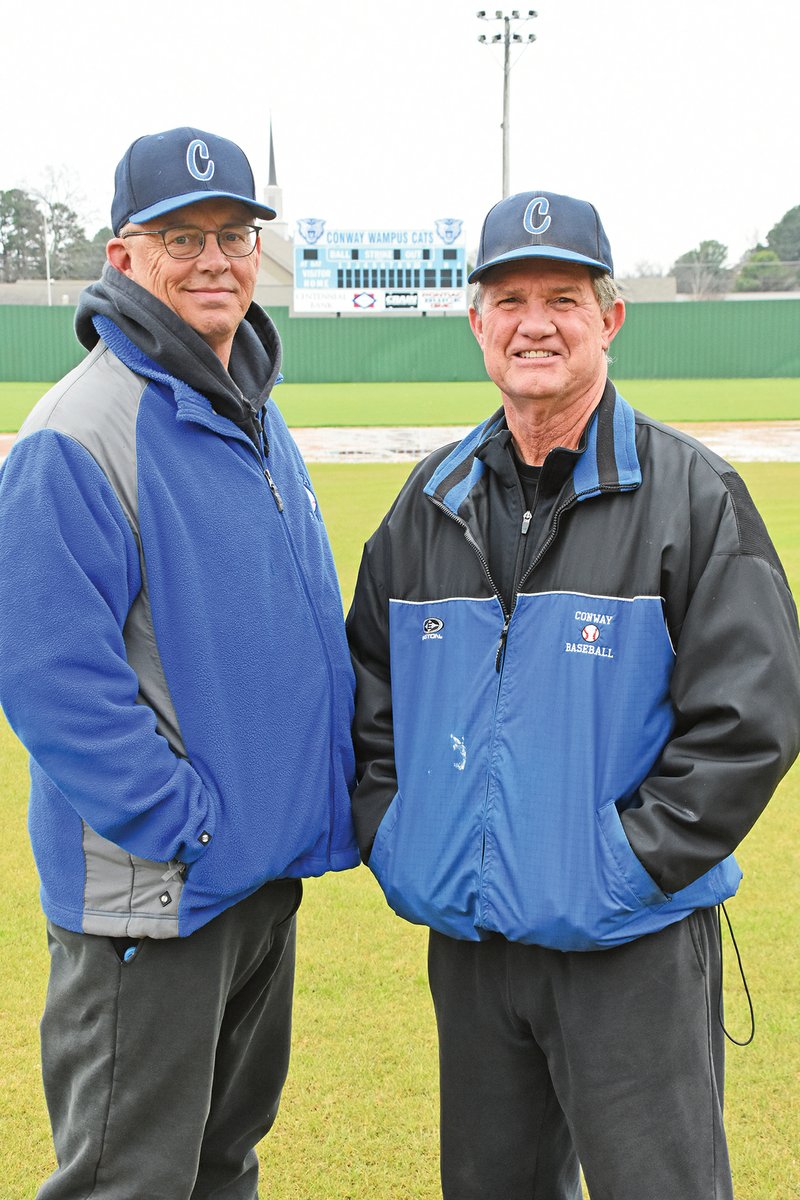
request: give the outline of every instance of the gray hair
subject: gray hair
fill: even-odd
[[[620,295],[619,289],[613,277],[607,273],[595,268],[590,268],[591,281],[594,293],[599,305],[601,313],[606,314],[613,306],[615,301]],[[482,282],[479,278],[473,286],[472,305],[480,315],[483,299],[483,289]]]

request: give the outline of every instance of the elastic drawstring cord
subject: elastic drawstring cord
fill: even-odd
[[[723,902],[717,910],[720,957],[720,981],[718,1003],[718,1016],[721,1027],[727,1039],[734,1044],[743,1047],[748,1045],[753,1041],[755,1033],[755,1020],[753,1003],[745,975],[741,957],[735,937],[730,919]],[[749,1037],[744,1041],[739,1041],[730,1034],[725,1026],[723,1016],[723,962],[722,933],[720,913],[720,907],[725,916],[738,964],[741,977],[748,1003],[751,1023],[751,1031]]]

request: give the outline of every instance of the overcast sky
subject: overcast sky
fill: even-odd
[[[330,228],[393,228],[429,226],[440,217],[464,218],[468,247],[476,246],[483,216],[501,194],[502,49],[478,44],[478,34],[500,32],[503,22],[477,20],[478,4],[464,0],[269,0],[260,4],[177,0],[122,6],[104,0],[3,2],[6,10],[0,92],[0,188],[42,189],[54,173],[92,233],[107,223],[115,164],[137,136],[186,124],[231,137],[249,153],[259,191],[267,184],[269,117],[273,120],[278,175],[288,222],[310,216],[324,218]],[[516,25],[523,36],[535,31],[538,41],[511,57],[511,191],[548,189],[594,201],[609,234],[619,275],[645,262],[667,270],[678,255],[711,237],[726,244],[733,262],[800,201],[798,62],[800,5],[784,0],[671,0],[536,0],[539,18]]]

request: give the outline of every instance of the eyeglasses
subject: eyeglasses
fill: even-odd
[[[253,254],[261,227],[253,225],[231,225],[222,226],[219,230],[205,230],[192,226],[180,226],[170,227],[156,231],[133,231],[121,235],[123,239],[135,236],[160,236],[167,252],[174,259],[184,260],[199,257],[204,249],[207,235],[214,235],[222,253],[228,258],[242,258]]]

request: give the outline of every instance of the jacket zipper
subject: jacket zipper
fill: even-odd
[[[516,604],[516,595],[522,580],[520,579],[517,583],[516,579],[513,586],[513,595],[514,599],[513,603],[512,612],[507,615],[501,634],[495,662],[496,671],[500,672],[501,664],[504,654],[511,617]],[[521,532],[521,539],[527,535],[533,515],[531,511],[526,510],[523,516],[520,534]],[[518,550],[518,559],[521,553],[522,542]]]
[[[500,604],[504,619],[495,665],[498,677],[493,711],[492,728],[492,743],[489,756],[490,764],[492,757],[496,727],[496,714],[502,683],[502,669],[504,661],[503,651],[512,614],[507,611],[503,598],[491,575],[487,561],[473,537],[466,522],[455,514],[440,501],[433,497],[429,497],[434,505],[464,530],[465,539],[477,555],[486,576]],[[480,874],[478,889],[481,905],[483,902],[483,876],[486,846],[486,830],[491,772],[490,770],[486,780],[481,827],[481,851]]]
[[[298,578],[314,623],[328,677],[331,721],[334,715],[334,698],[337,693],[327,642],[323,634],[317,611],[309,592],[304,573],[301,569],[294,543],[285,525],[284,531],[289,550],[294,562]],[[284,502],[266,464],[266,460],[269,453],[269,443],[264,427],[264,412],[262,408],[260,422],[261,456],[254,444],[250,442],[259,460],[265,478],[275,501],[279,513],[284,514]],[[329,762],[329,822],[327,842],[327,861],[331,862],[331,853],[334,836],[335,814],[335,799],[333,783],[333,760],[331,755]]]
[[[278,511],[282,513],[284,509],[283,501],[279,491],[266,465],[263,465],[263,473],[265,477],[278,509]]]
[[[261,443],[259,461],[265,478],[280,513],[284,512],[284,504],[280,493],[269,471],[266,461],[269,454],[269,444],[264,427],[264,408],[262,407],[260,416],[257,420],[259,425],[259,435]],[[254,445],[254,449],[258,456],[258,451]]]
[[[327,643],[323,635],[317,612],[308,590],[304,574],[300,567],[294,543],[285,525],[284,533],[303,593],[315,627],[328,677],[331,702],[331,718],[334,710],[335,683]],[[280,514],[284,514],[284,503],[280,492],[271,475],[266,462],[269,451],[269,443],[264,426],[264,409],[262,408],[258,421],[260,428],[259,438],[261,445],[257,446],[249,436],[245,435],[239,440],[245,440],[254,454]],[[329,786],[329,826],[327,844],[327,857],[330,862],[335,820],[334,788]],[[331,786],[333,781],[332,770],[332,757],[329,763],[329,779]]]
[[[430,495],[430,501],[449,518],[463,528],[466,540],[476,554],[495,595],[500,603],[504,618],[495,663],[496,671],[500,672],[502,660],[513,610],[508,611],[502,596],[491,575],[487,561],[473,537],[466,522],[451,511],[439,500]],[[527,569],[517,582],[514,591],[515,595],[539,564],[557,535],[561,515],[575,504],[584,493],[576,493],[555,510],[550,534]],[[526,508],[521,525],[521,536],[527,535],[534,514]],[[617,493],[620,489],[615,485],[599,485],[600,493]]]
[[[464,529],[465,539],[477,556],[483,568],[485,574],[500,604],[504,619],[495,660],[495,669],[500,674],[509,627],[513,611],[507,610],[504,600],[491,575],[487,560],[472,535],[466,522],[455,514],[440,501],[433,497],[429,497],[434,505],[441,510],[444,514]],[[521,535],[527,535],[533,514],[527,509],[524,514],[521,529]],[[517,586],[521,585],[522,579]]]
[[[466,522],[455,514],[440,501],[433,497],[429,497],[436,507],[463,528],[466,542],[473,548],[498,599],[504,616],[504,622],[494,666],[498,675],[492,722],[492,738],[489,756],[489,769],[486,782],[481,825],[481,847],[478,895],[482,911],[484,902],[483,880],[486,854],[486,829],[491,778],[491,766],[496,728],[496,715],[502,683],[505,646],[512,613],[507,611],[501,595],[492,578],[488,564]],[[556,509],[550,534],[534,560],[516,584],[514,594],[524,583],[541,560],[557,535],[560,516],[580,498],[576,494]],[[533,516],[532,512],[526,509],[521,526],[521,536],[527,535]],[[617,491],[614,487],[601,487],[600,491]]]
[[[428,497],[434,505],[464,530],[465,539],[477,556],[494,593],[500,604],[504,619],[496,660],[496,671],[500,671],[501,658],[511,618],[511,612],[507,611],[503,598],[491,575],[487,561],[480,548],[474,539],[466,522],[455,514],[436,498],[432,496]]]
[[[539,564],[557,535],[561,515],[579,501],[581,496],[587,492],[575,494],[556,509],[553,515],[553,522],[550,534],[542,546],[539,552],[531,563],[518,582],[518,588],[522,587],[527,581],[534,570]],[[598,489],[592,489],[592,492],[598,490],[602,493],[618,493],[621,489],[615,485],[600,485]]]

